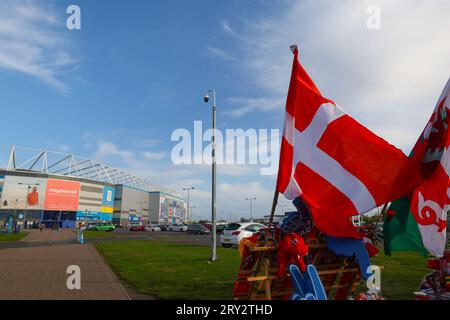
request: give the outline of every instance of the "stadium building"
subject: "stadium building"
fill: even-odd
[[[156,185],[119,169],[111,167],[94,160],[64,153],[18,147],[11,147],[4,165],[0,162],[0,228],[16,223],[31,225],[43,223],[48,227],[58,225],[62,228],[72,228],[76,226],[77,221],[98,222],[110,222],[122,225],[156,223],[171,224],[185,222],[187,209],[184,201],[175,190]]]

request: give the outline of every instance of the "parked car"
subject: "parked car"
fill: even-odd
[[[168,231],[181,232],[186,232],[188,227],[186,226],[188,225],[174,224],[169,226]]]
[[[115,226],[112,224],[105,223],[103,224],[96,224],[90,225],[87,229],[87,230],[92,231],[113,231],[115,230]]]
[[[160,231],[168,231],[169,227],[169,226],[165,224],[161,224],[157,226],[162,230]]]
[[[216,224],[216,234],[222,234],[224,229],[225,229],[226,225],[220,224]],[[210,223],[205,223],[202,225],[208,229],[208,230],[212,231],[212,224]]]
[[[216,233],[219,234],[223,234],[224,231],[227,226],[228,225],[221,224],[219,225],[217,225],[216,228]]]
[[[204,235],[208,235],[212,232],[209,229],[204,226],[200,224],[194,224],[188,226],[187,231],[188,234]]]
[[[262,224],[258,223],[232,223],[225,228],[220,238],[221,243],[223,247],[230,247],[234,245],[239,245],[240,241],[244,238],[249,237],[260,230],[266,228],[266,226]]]
[[[133,226],[128,230],[132,231],[139,232],[147,231],[146,230],[145,226]]]
[[[158,232],[162,231],[161,230],[161,228],[157,225],[148,224],[145,228],[147,231]]]

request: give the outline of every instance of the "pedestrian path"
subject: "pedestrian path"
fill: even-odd
[[[44,230],[41,232],[38,230],[27,230],[28,235],[21,239],[22,242],[41,242],[60,241],[64,241],[75,240],[76,236],[75,232],[71,229],[62,229],[58,231],[56,230]]]
[[[52,299],[61,300],[127,300],[129,297],[117,278],[93,245],[89,244],[82,245],[78,244],[45,245],[46,242],[59,241],[75,239],[75,232],[68,230],[55,231],[46,229],[43,233],[32,231],[22,241],[35,242],[43,242],[42,246],[11,248],[0,250],[0,299],[27,299],[48,300]],[[67,268],[72,265],[80,266],[81,274],[81,290],[70,290],[67,286],[67,279],[71,275],[67,273]]]

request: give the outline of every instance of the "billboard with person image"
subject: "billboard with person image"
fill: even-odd
[[[26,177],[18,176],[11,176],[7,175],[4,179],[3,189],[2,190],[0,204],[0,208],[5,209],[15,209],[22,210],[26,208],[30,210],[40,210],[44,209],[45,195],[46,191],[47,179],[43,178]]]

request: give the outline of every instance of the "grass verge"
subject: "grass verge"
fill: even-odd
[[[384,268],[381,272],[381,288],[384,295],[387,299],[394,300],[409,300],[413,299],[413,292],[418,291],[421,280],[427,274],[431,272],[431,270],[426,268],[428,259],[416,253],[395,253],[391,256],[385,256],[381,251],[378,256],[371,259],[371,263],[374,265],[384,266]]]
[[[128,284],[134,287],[141,293],[157,296],[162,299],[230,299],[240,262],[238,250],[218,248],[219,260],[211,264],[207,263],[210,251],[208,247],[175,244],[144,240],[130,240],[132,241],[101,243],[96,245],[116,274]]]
[[[0,233],[0,242],[14,242],[18,241],[22,239],[28,234],[27,232],[11,233],[2,233],[4,232]]]
[[[83,234],[84,238],[107,238],[124,237],[125,235],[112,232],[100,231],[90,231],[86,230]]]
[[[131,240],[124,242],[110,242],[100,243],[96,246],[117,275],[129,285],[135,288],[141,293],[156,296],[162,299],[230,299],[240,262],[238,250],[218,248],[219,260],[212,264],[207,263],[210,251],[208,247],[168,243],[146,240]],[[423,276],[430,272],[426,267],[426,258],[414,253],[396,253],[393,257],[388,257],[381,253],[378,257],[371,260],[373,265],[385,266],[381,273],[381,283],[383,294],[387,299],[396,300],[414,299],[412,293],[417,290]],[[366,291],[363,281],[358,291]]]

